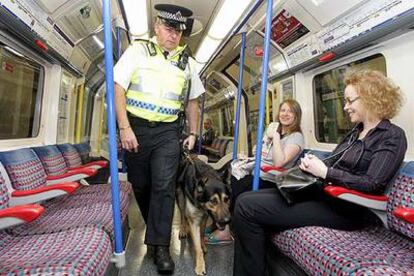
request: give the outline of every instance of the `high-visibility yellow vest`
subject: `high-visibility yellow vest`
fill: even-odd
[[[127,102],[126,110],[135,116],[151,121],[162,122],[173,122],[178,118],[178,114],[183,108],[183,103],[186,93],[189,77],[190,79],[189,69],[187,68],[188,56],[185,51],[185,47],[179,47],[174,55],[168,59],[163,55],[162,50],[157,44],[147,41],[137,41],[133,43],[145,43],[148,50],[148,54],[144,61],[140,62],[141,66],[133,73],[131,80],[130,85],[126,94]]]

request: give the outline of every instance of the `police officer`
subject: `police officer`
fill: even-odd
[[[158,272],[163,274],[174,273],[174,264],[170,255],[169,248],[174,207],[176,177],[180,156],[178,115],[181,110],[186,110],[189,131],[189,135],[184,141],[184,146],[191,150],[195,143],[199,110],[198,105],[198,98],[205,90],[195,69],[195,61],[189,56],[186,46],[178,46],[183,33],[187,26],[187,19],[192,15],[192,11],[180,6],[165,4],[159,4],[154,6],[158,12],[155,24],[155,36],[147,41],[135,41],[124,53],[114,68],[116,107],[117,118],[122,146],[127,151],[126,158],[128,174],[128,180],[132,183],[135,195],[147,226],[145,243],[155,247],[154,261],[157,266]]]

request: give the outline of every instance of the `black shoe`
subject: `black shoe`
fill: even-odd
[[[157,265],[157,269],[159,274],[172,274],[174,271],[175,266],[173,261],[170,256],[169,247],[165,246],[156,246],[155,249],[154,263]]]

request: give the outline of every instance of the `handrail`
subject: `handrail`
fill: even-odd
[[[235,124],[234,136],[233,149],[233,160],[237,159],[238,148],[239,126],[240,120],[241,98],[243,88],[243,84],[244,64],[245,58],[246,36],[246,32],[245,29],[242,33],[242,40],[240,52],[239,78],[238,84],[237,99],[236,113]]]
[[[112,27],[111,22],[111,0],[104,0],[103,3],[104,38],[105,48],[105,61],[106,83],[107,112],[108,116],[109,145],[110,155],[111,192],[112,194],[112,207],[115,243],[114,260],[118,268],[125,266],[125,251],[123,250],[122,233],[122,224],[120,206],[119,181],[118,177],[117,154],[117,139],[115,115],[114,90],[113,65]]]
[[[260,167],[261,161],[262,141],[264,129],[263,127],[264,123],[265,109],[265,104],[267,93],[268,73],[270,50],[270,39],[272,19],[273,0],[268,0],[267,6],[266,17],[265,32],[264,49],[264,53],[262,67],[262,80],[260,97],[259,108],[258,123],[257,127],[256,150],[255,163],[254,170],[253,187],[253,191],[258,190],[259,186]]]

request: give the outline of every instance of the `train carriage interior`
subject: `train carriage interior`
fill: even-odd
[[[300,128],[304,139],[303,151],[327,157],[355,127],[349,107],[355,101],[346,96],[345,76],[352,70],[376,70],[392,80],[403,92],[403,105],[391,122],[405,131],[407,146],[403,162],[382,194],[371,194],[334,184],[324,187],[325,196],[364,208],[377,218],[375,224],[362,229],[343,231],[316,225],[266,233],[266,275],[414,275],[414,126],[413,122],[414,86],[412,68],[414,61],[414,0],[208,0],[0,0],[0,275],[159,275],[153,260],[154,248],[145,244],[146,224],[135,196],[136,191],[126,160],[131,153],[122,148],[121,133],[126,127],[117,122],[117,85],[114,79],[114,67],[131,45],[146,44],[150,55],[150,39],[156,39],[160,13],[154,6],[161,4],[177,5],[190,9],[193,13],[185,23],[180,45],[186,45],[190,56],[189,70],[201,80],[204,91],[197,99],[196,133],[189,129],[193,122],[189,118],[181,136],[197,138],[192,153],[216,171],[226,184],[230,186],[231,167],[238,158],[256,158],[252,186],[254,191],[260,174],[260,152],[265,129],[280,116],[282,102],[291,99],[297,101],[302,109]],[[201,235],[202,243],[207,242],[207,251],[203,253],[204,271],[197,268],[199,262],[192,237],[180,238],[180,210],[176,205],[173,212],[170,253],[175,265],[174,275],[239,275],[234,268],[235,242],[210,242],[209,234]],[[236,239],[235,226],[230,223],[230,234]],[[254,256],[256,248],[243,248]],[[211,132],[208,144],[205,137],[207,131]]]

